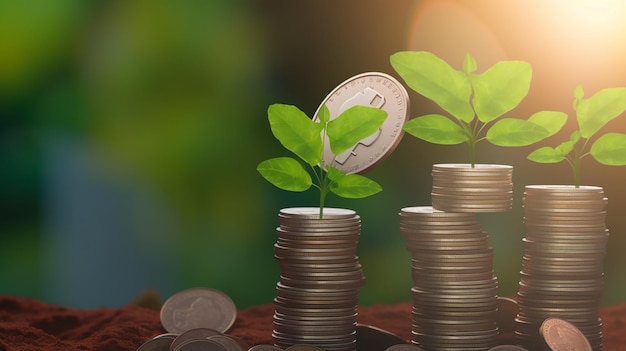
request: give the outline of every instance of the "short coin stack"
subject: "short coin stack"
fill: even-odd
[[[496,345],[498,330],[496,321],[497,307],[497,280],[493,271],[493,249],[489,246],[487,234],[483,231],[474,214],[445,212],[435,210],[429,206],[403,208],[399,214],[401,234],[406,238],[406,248],[412,255],[412,276],[414,285],[411,290],[413,299],[412,324],[413,341],[427,350],[487,350]]]
[[[433,207],[439,210],[451,212],[483,213],[490,212],[503,212],[511,210],[513,201],[512,190],[512,175],[513,167],[508,165],[477,164],[473,167],[467,164],[434,164],[432,171],[433,182],[431,194]]]
[[[516,320],[517,326],[516,333],[521,343],[531,348],[540,346],[542,342],[538,331],[543,321],[550,317],[561,318],[575,325],[586,336],[594,350],[602,350],[602,323],[599,317],[599,300],[603,291],[603,267],[607,240],[609,235],[605,222],[607,199],[600,187],[547,186],[526,186],[524,201],[524,223],[525,227],[524,250],[518,295],[519,312]]]
[[[356,251],[361,225],[360,217],[353,211],[345,209],[325,208],[323,218],[319,219],[319,208],[305,208],[283,208],[279,214],[280,225],[277,229],[278,236],[274,251],[281,270],[280,280],[277,284],[276,296],[274,301],[275,311],[273,318],[274,328],[272,335],[276,346],[284,348],[298,344],[307,344],[319,347],[326,351],[354,351],[356,347],[356,323],[358,311],[358,289],[366,283]]]

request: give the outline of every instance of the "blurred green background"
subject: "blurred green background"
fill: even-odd
[[[280,271],[272,255],[278,211],[284,207],[316,205],[316,192],[288,193],[270,186],[254,169],[266,158],[288,155],[270,133],[265,109],[272,103],[294,104],[311,116],[326,95],[341,81],[362,72],[379,71],[394,75],[388,56],[400,50],[431,50],[459,69],[466,52],[476,57],[480,72],[500,59],[526,59],[535,69],[529,97],[509,115],[524,118],[539,110],[561,110],[571,115],[566,128],[545,144],[555,146],[576,128],[571,107],[575,85],[582,84],[588,96],[605,87],[626,86],[626,55],[624,5],[617,1],[553,0],[542,1],[326,0],[190,0],[172,1],[22,0],[0,2],[0,294],[31,296],[52,303],[84,308],[125,305],[149,288],[166,298],[181,289],[205,285],[228,293],[240,308],[271,302]],[[328,206],[354,208],[364,220],[358,253],[368,282],[360,293],[362,305],[410,301],[410,257],[399,234],[397,214],[402,207],[430,204],[431,164],[468,160],[464,146],[434,146],[405,135],[393,155],[367,175],[381,184],[384,192],[363,200],[328,199]],[[513,211],[479,216],[496,251],[495,266],[502,296],[515,295],[521,266],[523,229],[521,201],[525,184],[572,184],[571,172],[566,164],[536,165],[525,159],[534,148],[505,149],[480,144],[477,162],[513,164],[515,200]],[[626,167],[599,166],[591,159],[584,159],[582,183],[603,186],[609,198],[607,225],[611,231],[606,262],[605,306],[626,301],[626,220]],[[439,111],[433,104],[410,91],[412,116]],[[611,131],[626,132],[626,115],[607,125]]]

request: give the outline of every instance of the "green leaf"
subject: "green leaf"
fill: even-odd
[[[477,70],[477,64],[475,59],[470,54],[466,54],[463,65],[463,71],[467,73],[472,73]]]
[[[549,132],[542,126],[526,120],[511,118],[505,118],[498,121],[490,128],[486,134],[486,139],[494,145],[514,147],[531,145],[549,136]]]
[[[295,154],[310,165],[315,166],[321,161],[323,152],[323,147],[321,134],[323,126],[319,123],[314,122],[303,112],[296,107],[291,105],[277,104],[269,105],[268,112],[268,117],[271,129],[274,135],[284,147]]]
[[[380,185],[374,181],[366,177],[356,174],[348,174],[332,185],[330,191],[337,195],[346,198],[351,198],[355,199],[368,197],[381,191],[382,189]]]
[[[445,116],[436,114],[430,114],[414,118],[408,121],[403,125],[403,129],[408,133],[420,139],[436,144],[451,145],[458,144],[465,142],[469,139],[463,128],[454,122],[449,118]]]
[[[532,71],[531,67],[527,62],[521,61],[499,61],[482,74],[470,76],[474,93],[473,103],[478,119],[484,123],[487,123],[497,118],[516,107],[528,93],[532,76]]]
[[[575,88],[574,93],[575,100],[580,100],[584,98],[584,90],[582,86],[583,85],[579,85]]]
[[[547,137],[551,136],[555,134],[560,131],[565,124],[568,118],[567,114],[563,112],[553,111],[541,111],[532,115],[528,120],[528,121],[536,124],[544,128],[548,133]]]
[[[257,166],[257,171],[268,181],[277,187],[284,190],[299,192],[304,191],[310,188],[312,184],[312,180],[309,173],[302,167],[302,164],[295,159],[288,157],[279,157],[277,158],[269,159],[262,162]]]
[[[572,140],[568,140],[568,141],[563,142],[556,147],[555,151],[559,153],[564,157],[570,153],[574,148],[574,146],[576,142]]]
[[[327,133],[331,150],[334,155],[339,155],[353,147],[361,140],[371,135],[379,129],[387,117],[387,112],[381,109],[365,106],[356,105],[351,107],[332,120],[328,122],[326,134]]]
[[[574,144],[575,144],[580,140],[581,136],[581,135],[580,131],[576,130],[577,131],[572,132],[570,136],[570,141]]]
[[[324,126],[329,122],[330,118],[330,113],[328,108],[326,104],[323,104],[317,116],[322,126]]]
[[[542,147],[537,149],[529,154],[527,158],[532,161],[539,163],[557,163],[565,160],[565,155],[551,147]]]
[[[331,166],[328,170],[328,178],[334,182],[338,182],[339,181],[346,176],[346,173],[343,171],[333,166]]]
[[[626,88],[606,88],[587,99],[584,99],[579,102],[576,111],[577,119],[582,137],[588,139],[607,123],[621,114],[626,110]]]
[[[626,165],[626,134],[616,133],[607,133],[598,138],[593,144],[590,150],[590,154],[600,163],[605,165],[620,166]]]
[[[453,69],[446,62],[430,52],[420,51],[404,51],[393,54],[390,58],[391,65],[404,80],[409,87],[434,102],[457,119],[469,123],[474,119],[474,112],[469,102],[472,91],[468,77],[464,72]]]

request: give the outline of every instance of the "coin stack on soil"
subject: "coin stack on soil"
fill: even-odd
[[[356,347],[356,331],[358,310],[358,289],[365,284],[365,280],[356,251],[361,225],[360,217],[353,211],[345,209],[325,208],[323,218],[319,219],[319,208],[283,208],[279,214],[278,236],[274,251],[281,270],[280,280],[277,284],[273,321],[274,327],[272,335],[276,346],[284,348],[298,344],[307,344],[319,347],[326,351],[354,351]]]
[[[503,212],[511,210],[513,201],[512,190],[512,175],[513,167],[508,165],[477,164],[473,167],[468,164],[434,164],[432,171],[432,206],[436,209],[451,212],[485,213],[490,212]]]
[[[543,321],[550,317],[561,318],[575,325],[586,337],[594,350],[602,350],[602,322],[599,316],[600,300],[603,290],[603,268],[607,242],[609,234],[605,222],[607,200],[601,187],[545,186],[526,186],[524,200],[523,199],[525,236],[523,240],[524,248],[518,294],[519,313],[516,319],[517,326],[516,333],[521,343],[532,349],[542,343],[538,330]]]
[[[476,220],[475,214],[446,212],[436,210],[429,206],[403,208],[399,214],[401,234],[405,237],[407,250],[412,253],[412,277],[414,285],[411,290],[413,302],[412,319],[412,341],[427,350],[487,350],[496,345],[498,333],[496,318],[497,310],[497,280],[493,271],[493,249],[489,244],[487,234]]]

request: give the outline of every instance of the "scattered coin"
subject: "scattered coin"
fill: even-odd
[[[225,347],[227,351],[244,351],[249,349],[249,346],[241,339],[231,335],[220,334],[222,335],[217,335],[209,336],[208,339],[215,341],[221,344]]]
[[[179,334],[191,329],[200,328],[204,328],[213,329],[219,332],[223,333],[230,329],[236,318],[237,309],[232,299],[222,292],[214,289],[206,288],[193,288],[181,291],[173,295],[164,302],[160,312],[160,317],[163,327],[169,332]]]
[[[219,343],[215,341],[207,339],[192,339],[185,342],[170,351],[227,351],[225,347]]]
[[[357,344],[356,348],[360,351],[382,351],[396,344],[405,344],[407,341],[395,334],[377,327],[361,324],[357,324],[356,330]]]
[[[190,340],[197,339],[206,339],[212,336],[218,335],[222,335],[221,332],[208,328],[194,328],[185,331],[178,335],[174,340],[170,346],[171,350],[175,350],[180,345]]]
[[[155,337],[145,342],[136,349],[136,351],[169,351],[171,345],[173,341],[177,335],[176,334],[166,333],[167,334],[162,334]]]
[[[591,351],[592,348],[588,340],[578,328],[565,320],[557,318],[547,318],[541,325],[540,330],[540,334],[543,340],[552,351],[567,351],[571,350],[582,351]]]
[[[360,141],[349,150],[335,158],[333,165],[349,174],[354,173],[365,173],[372,169],[389,156],[395,149],[399,143],[404,133],[402,127],[408,119],[410,109],[408,93],[402,84],[393,77],[385,73],[373,72],[367,72],[352,77],[346,80],[333,89],[323,101],[312,119],[317,120],[321,106],[326,105],[330,112],[330,120],[334,119],[347,109],[357,105],[368,106],[378,108],[387,112],[387,117],[379,130],[372,135]],[[327,164],[332,164],[334,156],[327,141],[326,142],[323,160]]]
[[[499,345],[489,349],[488,351],[528,351],[527,349],[520,346],[514,345]]]
[[[383,351],[424,351],[422,348],[415,344],[409,343],[402,343],[400,344],[396,344],[388,347]]]
[[[274,345],[268,344],[258,344],[249,348],[248,351],[283,351],[283,349]]]

